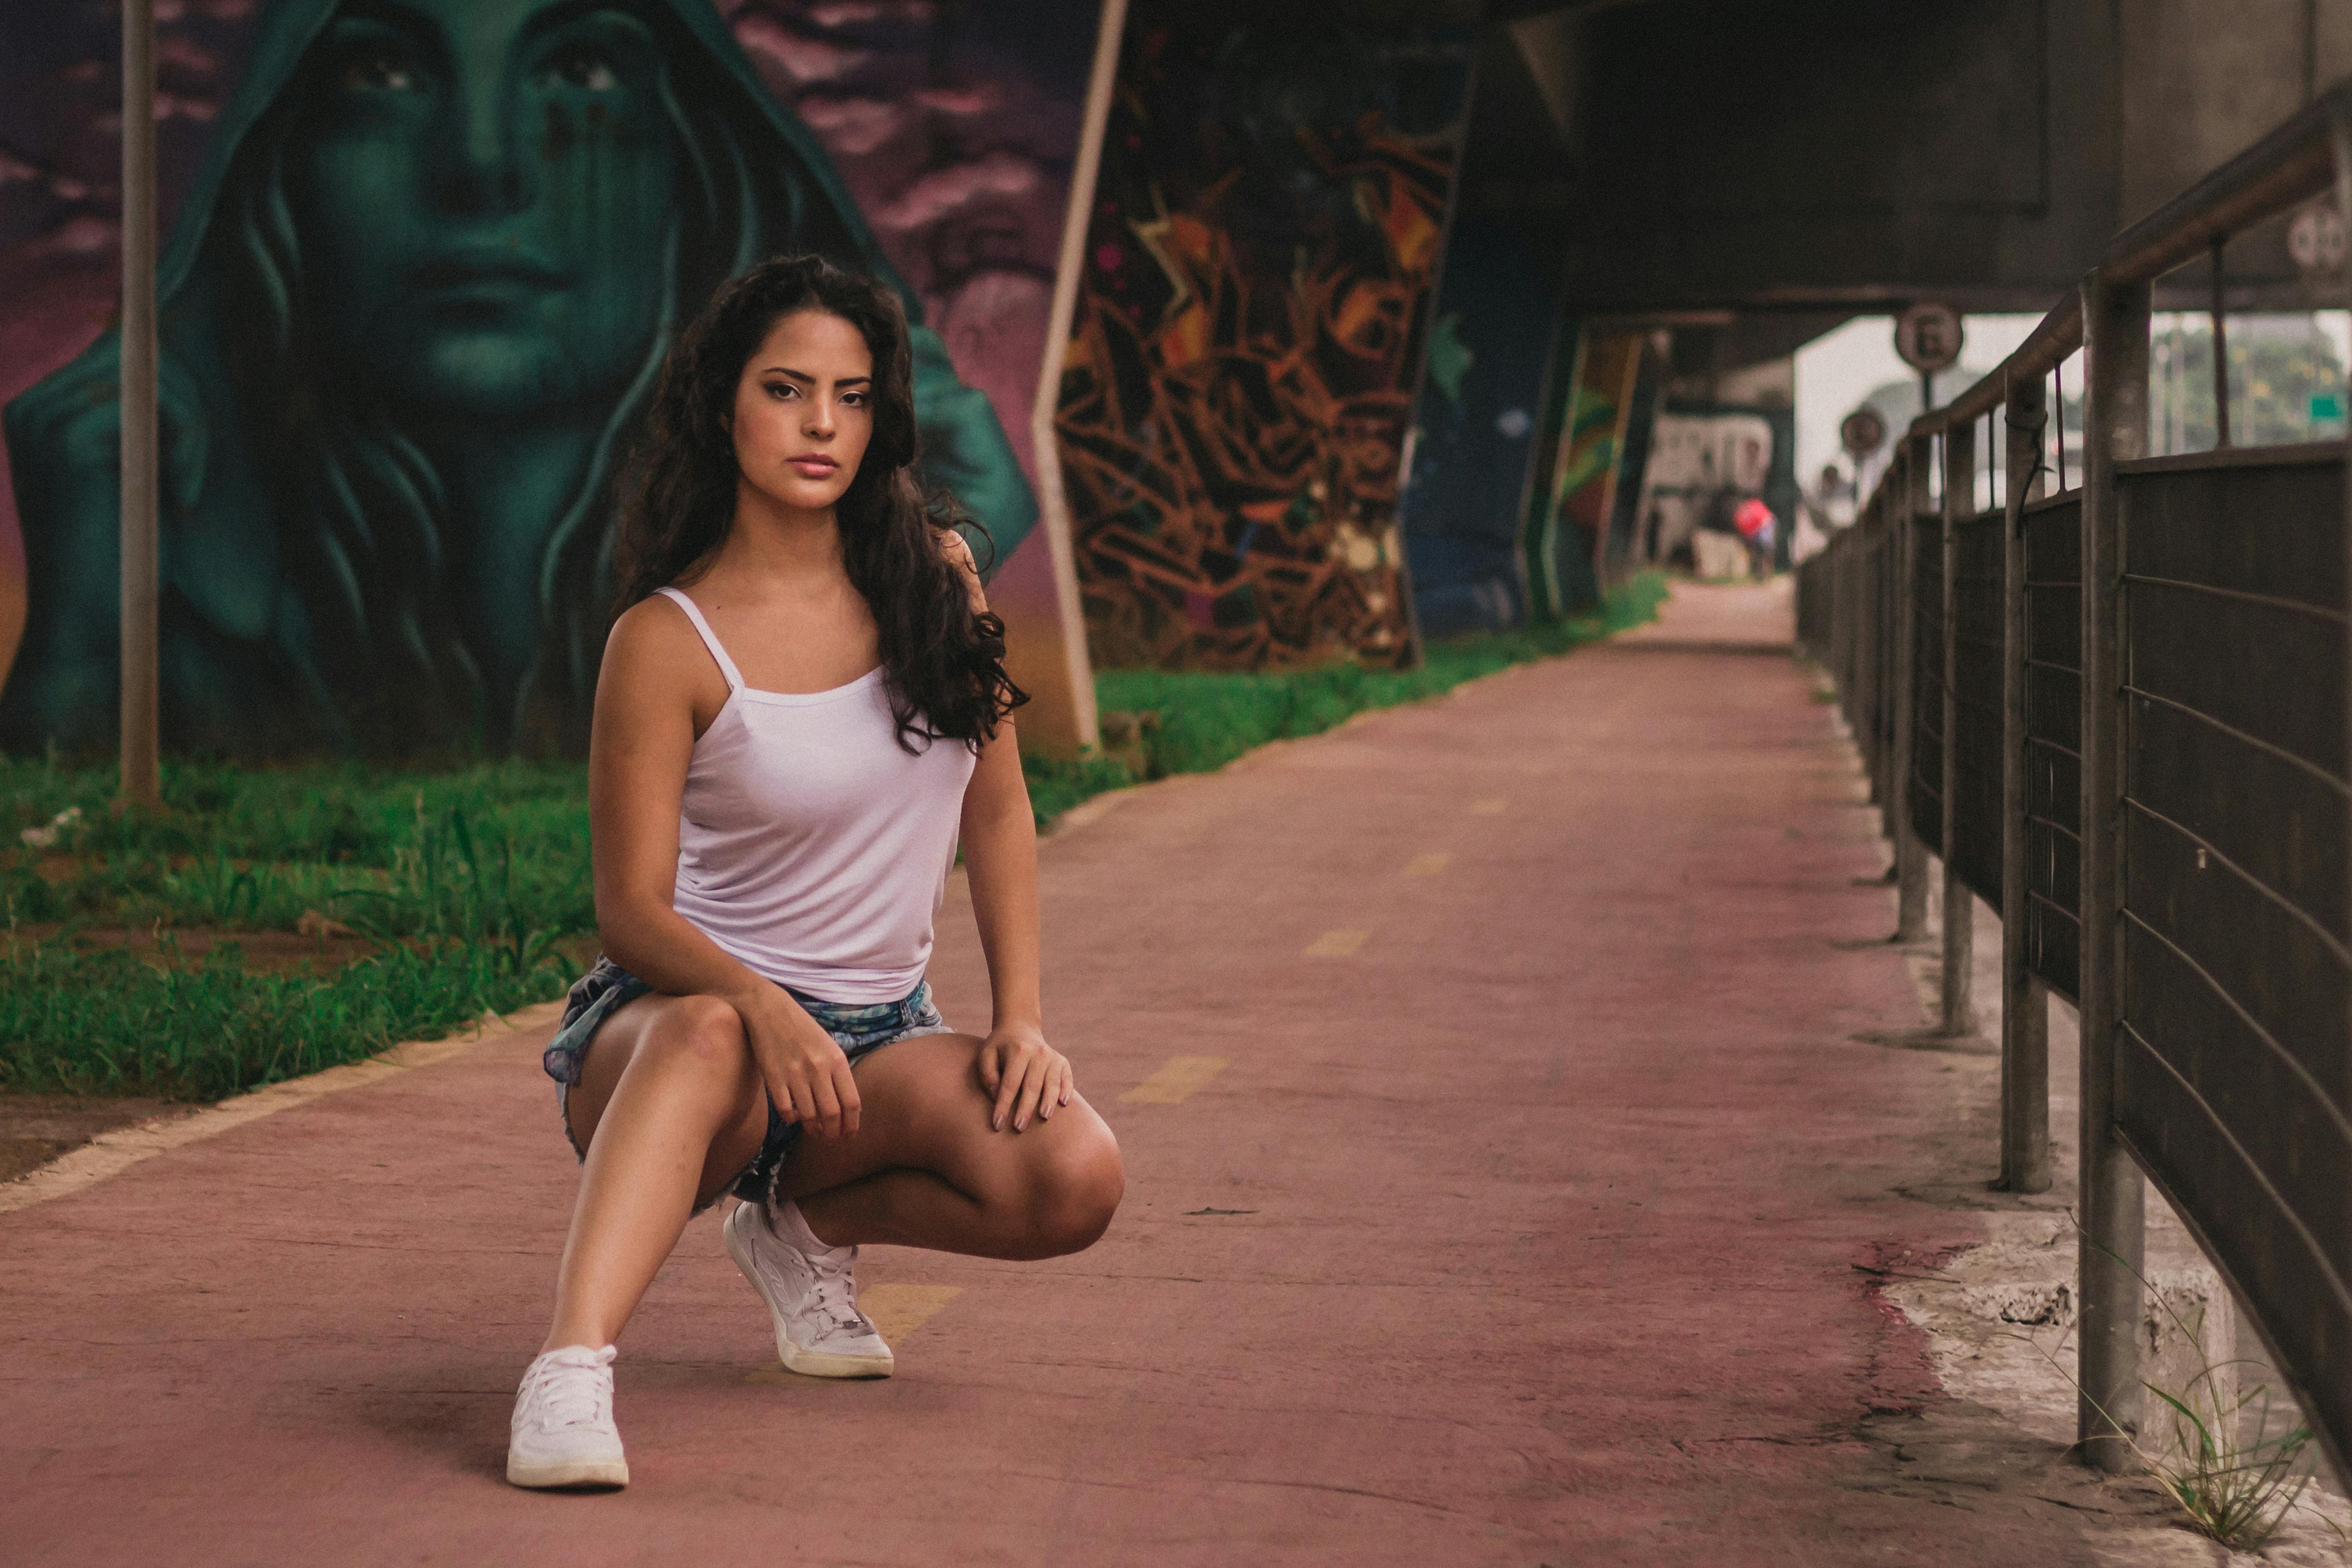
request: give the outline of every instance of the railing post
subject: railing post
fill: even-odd
[[[1855,570],[1856,621],[1856,709],[1854,723],[1864,753],[1871,802],[1883,810],[1883,773],[1877,707],[1879,647],[1877,561],[1877,531],[1875,527],[1857,541]]]
[[[2002,896],[2001,1185],[2007,1191],[2039,1194],[2051,1186],[2048,1076],[2048,994],[2029,968],[2027,869],[2027,633],[2023,506],[2040,494],[2039,474],[2047,415],[2046,379],[2035,374],[2011,378],[2006,385],[2005,422],[2008,481],[2004,521],[2003,828]]]
[[[1853,725],[1853,650],[1856,628],[1852,590],[1852,566],[1858,533],[1849,531],[1835,542],[1838,552],[1833,584],[1834,622],[1832,637],[1839,710],[1851,733]]]
[[[1895,749],[1891,805],[1897,892],[1897,928],[1893,941],[1906,944],[1922,942],[1926,936],[1927,871],[1926,852],[1913,827],[1909,805],[1916,699],[1916,559],[1918,514],[1926,510],[1929,456],[1927,437],[1907,437],[1900,444],[1894,479],[1884,487],[1896,542],[1895,700],[1894,707]]]
[[[1886,721],[1894,675],[1886,634],[1893,607],[1888,599],[1886,574],[1887,537],[1883,523],[1869,543],[1864,589],[1868,600],[1869,639],[1864,686],[1868,716],[1870,775],[1873,799],[1882,812],[1882,828],[1889,800],[1887,768],[1892,739]]]
[[[2112,1473],[2131,1468],[2142,1407],[2137,1338],[2143,1313],[2144,1178],[2116,1134],[2114,1099],[2116,1054],[2122,1000],[2121,905],[2126,541],[2120,524],[2116,464],[2142,455],[2147,442],[2150,285],[2111,281],[2095,271],[2084,284],[2084,327],[2089,384],[2085,403],[2082,530],[2084,622],[2081,1006],[2080,1345],[2078,1433],[2085,1462]]]
[[[1909,559],[1900,521],[1882,517],[1881,547],[1876,577],[1882,605],[1881,637],[1888,679],[1882,694],[1881,712],[1885,723],[1885,742],[1878,759],[1878,792],[1884,830],[1894,851],[1893,869],[1898,879],[1903,855],[1901,830],[1907,792],[1906,779],[1912,741],[1900,718],[1907,710],[1912,670],[1904,632],[1908,624],[1910,605],[1899,587]]]
[[[2333,163],[2333,194],[2336,214],[2352,216],[2352,110],[2339,99],[2329,111],[2329,137]],[[2352,461],[2347,461],[2344,499],[2347,574],[2352,574]],[[2352,293],[2352,255],[2347,255],[2337,280],[2338,289]],[[2326,1447],[2337,1464],[2337,1477],[2342,1478],[2344,1454],[2332,1441]],[[2347,668],[2346,701],[2352,705],[2352,668]],[[2347,605],[2352,605],[2352,575],[2347,575]],[[2352,876],[2352,864],[2347,864],[2346,873]],[[2347,1018],[2347,1026],[2352,1026],[2352,1018]],[[2352,1032],[2347,1032],[2347,1040],[2352,1040]]]
[[[1944,432],[1943,498],[1941,535],[1942,601],[1941,805],[1944,872],[1940,1033],[1953,1037],[1970,1035],[1974,1029],[1970,998],[1973,953],[1973,895],[1955,869],[1958,823],[1958,522],[1972,510],[1975,456],[1975,422],[1969,419],[1949,425]]]

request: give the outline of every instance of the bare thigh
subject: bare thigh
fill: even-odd
[[[713,1201],[757,1157],[767,1132],[767,1096],[732,1005],[714,997],[648,994],[637,997],[615,1010],[593,1036],[583,1058],[581,1080],[570,1089],[567,1100],[569,1121],[578,1150],[586,1152],[635,1063],[661,1056],[688,1058],[698,1069],[730,1082],[738,1104],[709,1145],[698,1186],[698,1205]]]
[[[979,1068],[980,1037],[961,1033],[911,1037],[877,1048],[854,1066],[861,1100],[860,1131],[839,1140],[803,1135],[781,1170],[779,1186],[784,1195],[799,1199],[894,1168],[927,1171],[970,1196],[991,1201],[1013,1200],[1038,1182],[1116,1155],[1116,1142],[1108,1126],[1080,1095],[1018,1132],[991,1129],[993,1100],[982,1085]]]

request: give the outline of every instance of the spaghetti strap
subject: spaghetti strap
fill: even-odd
[[[678,605],[688,617],[728,683],[731,693],[742,689],[744,683],[739,670],[716,637],[698,607],[684,592],[673,586],[664,586],[656,591]]]

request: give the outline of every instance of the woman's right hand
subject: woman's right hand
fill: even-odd
[[[787,1121],[799,1123],[829,1139],[853,1134],[858,1130],[861,1101],[848,1060],[841,1047],[781,988],[767,984],[756,998],[736,1004],[745,1020],[750,1047],[773,1103]]]
[[[27,390],[9,409],[10,446],[19,487],[33,498],[26,510],[45,514],[39,521],[54,532],[100,525],[110,538],[118,524],[120,503],[121,339],[110,331],[76,360]],[[167,510],[191,511],[205,492],[209,445],[200,394],[188,372],[168,353],[158,363],[158,411],[163,501]]]

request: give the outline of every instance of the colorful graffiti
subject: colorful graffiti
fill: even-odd
[[[1664,411],[1657,416],[1639,503],[1638,563],[1697,565],[1698,535],[1706,531],[1732,542],[1730,554],[1739,555],[1732,516],[1740,500],[1765,494],[1780,447],[1772,420],[1764,410],[1685,406]]]
[[[1644,343],[1641,333],[1586,332],[1578,350],[1551,488],[1549,514],[1531,543],[1531,570],[1543,571],[1555,603],[1570,612],[1598,602],[1602,549],[1624,467],[1625,441]]]
[[[1011,8],[742,0],[721,16],[704,0],[590,8],[540,0],[417,0],[393,10],[320,0],[192,0],[162,22],[163,168],[172,236],[164,264],[164,709],[167,746],[231,754],[580,749],[607,606],[604,545],[613,465],[668,336],[719,279],[767,253],[812,247],[896,275],[918,320],[918,395],[929,470],[987,526],[1005,571],[1019,571],[1035,512],[1026,442],[1096,9],[1092,0]],[[115,289],[109,5],[47,0],[9,10],[0,150],[0,391],[16,395],[7,419],[15,520],[0,514],[0,568],[23,561],[26,625],[0,700],[0,744],[100,748],[111,741],[114,662],[112,333],[100,330]]]
[[[1142,0],[1130,14],[1089,235],[1087,268],[1064,374],[1057,426],[1091,653],[1103,665],[1262,669],[1352,655],[1380,664],[1409,661],[1414,642],[1398,520],[1398,471],[1461,132],[1470,56],[1467,34],[1376,37],[1354,30],[1214,20],[1171,0]]]
[[[1522,523],[1558,311],[1557,295],[1526,241],[1512,226],[1491,219],[1460,219],[1454,226],[1443,270],[1427,365],[1416,405],[1412,471],[1402,511],[1419,629],[1429,637],[1517,625],[1534,608],[1523,559]]]

